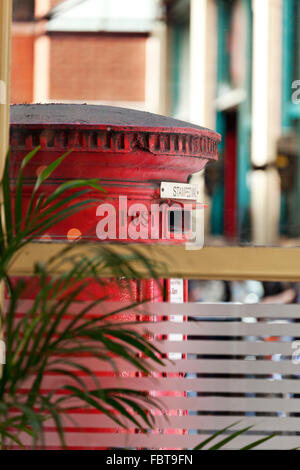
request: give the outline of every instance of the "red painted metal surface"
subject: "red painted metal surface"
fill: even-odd
[[[16,105],[11,107],[11,167],[10,171],[12,187],[17,177],[21,161],[28,152],[40,144],[41,149],[25,169],[24,175],[28,189],[28,198],[25,194],[24,209],[29,198],[29,194],[36,177],[42,169],[69,149],[74,150],[54,172],[43,187],[43,192],[51,193],[61,182],[76,178],[97,178],[105,190],[106,194],[94,192],[90,196],[97,199],[97,203],[72,216],[56,225],[42,238],[45,242],[66,241],[79,237],[89,241],[100,241],[97,236],[96,227],[100,220],[97,211],[98,204],[109,203],[116,209],[117,219],[117,231],[119,235],[120,205],[119,196],[126,196],[129,208],[132,204],[143,203],[149,211],[152,204],[163,204],[171,205],[173,201],[160,199],[160,181],[167,181],[185,183],[190,175],[203,169],[209,160],[217,160],[217,147],[221,137],[210,130],[172,119],[143,112],[103,106],[69,105],[50,104],[52,105]],[[131,280],[129,284],[111,280],[101,287],[96,282],[90,282],[83,300],[100,297],[105,293],[111,301],[161,301],[186,302],[188,297],[187,281],[183,281],[181,293],[172,292],[172,281],[151,279],[149,280]],[[160,229],[158,235],[154,241],[150,238],[134,240],[130,239],[127,233],[122,238],[118,237],[108,240],[126,243],[183,243],[186,239],[176,240],[172,238],[165,240]],[[126,213],[124,225],[128,228],[133,218]],[[36,291],[32,290],[29,300],[34,297]],[[88,427],[88,413],[86,417]]]
[[[11,135],[12,157],[11,173],[12,181],[16,178],[21,161],[28,152],[40,144],[41,150],[24,170],[24,176],[27,180],[29,188],[37,174],[48,164],[68,150],[73,149],[71,153],[54,172],[43,187],[43,192],[50,193],[62,181],[77,178],[99,178],[99,182],[106,191],[105,197],[99,192],[91,193],[91,197],[113,205],[119,213],[119,196],[127,197],[128,208],[134,204],[143,203],[150,213],[151,205],[164,203],[169,205],[173,202],[160,199],[160,181],[169,181],[185,183],[190,175],[204,168],[207,162],[217,158],[218,134],[203,128],[175,120],[142,112],[102,106],[68,105],[14,105],[11,110]],[[100,219],[96,214],[97,203],[94,205],[58,224],[48,235],[48,239],[63,240],[78,236],[91,241],[97,239],[95,228]],[[122,242],[131,242],[126,233],[116,238]],[[152,242],[149,238],[136,240],[139,244]],[[165,242],[160,232],[154,243]],[[117,217],[117,234],[119,234],[119,217]],[[130,224],[130,215],[125,226]]]
[[[236,132],[231,130],[232,131],[227,132],[226,139],[224,157],[224,164],[225,172],[224,176],[225,180],[224,191],[225,189],[224,218],[224,231],[227,238],[232,239],[236,238],[237,232],[237,190],[236,185],[237,177],[236,179],[237,163],[237,137]]]

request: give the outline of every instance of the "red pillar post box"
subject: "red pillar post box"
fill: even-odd
[[[174,202],[178,205],[195,201],[196,195],[191,193],[192,189],[185,185],[190,175],[203,169],[208,161],[217,159],[217,147],[220,137],[214,132],[188,123],[149,113],[126,109],[103,106],[49,104],[45,105],[15,105],[11,107],[11,138],[12,158],[11,177],[16,178],[20,162],[29,151],[40,144],[41,150],[25,169],[24,175],[28,180],[29,185],[45,166],[71,148],[72,152],[49,178],[44,186],[45,191],[52,192],[58,183],[77,178],[99,178],[99,182],[106,191],[107,206],[104,205],[103,195],[95,192],[92,196],[102,200],[98,207],[90,207],[60,223],[44,236],[45,241],[63,241],[72,240],[78,237],[92,242],[103,241],[125,243],[181,243],[185,241],[184,236],[176,238],[170,234],[162,233],[170,229],[165,211],[159,210],[159,217],[155,219],[155,210],[162,205],[171,206]],[[136,299],[163,300],[159,295],[156,284],[153,280],[145,280],[142,284],[135,283]],[[146,208],[148,218],[141,216],[141,225],[136,227],[140,209]],[[179,297],[180,282],[173,289],[173,296]],[[111,292],[115,300],[121,300],[121,292]],[[172,299],[171,283],[167,283],[169,291],[168,299]],[[187,287],[185,282],[183,298],[187,297]],[[116,220],[109,223],[109,216],[114,216]]]
[[[46,242],[72,241],[77,238],[91,242],[130,243],[162,243],[173,244],[186,243],[191,226],[180,228],[172,205],[183,209],[182,217],[187,206],[189,212],[197,199],[196,188],[186,183],[190,175],[203,169],[209,160],[216,160],[220,136],[213,131],[177,120],[140,111],[112,107],[69,104],[37,104],[33,105],[15,105],[11,107],[11,176],[13,184],[17,176],[21,161],[29,151],[40,145],[41,149],[25,168],[24,174],[29,188],[44,167],[70,149],[74,150],[52,174],[43,187],[44,192],[51,193],[58,184],[75,178],[96,178],[107,193],[94,192],[90,196],[99,199],[99,204],[92,205],[56,225],[42,238]],[[111,282],[105,288],[110,300],[116,301],[135,300],[183,302],[187,300],[187,280],[162,280],[130,280],[130,288],[120,288],[120,282]],[[102,295],[99,284],[90,286],[95,295]],[[167,292],[165,299],[162,291]]]

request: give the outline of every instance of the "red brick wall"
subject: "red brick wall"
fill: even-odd
[[[33,59],[34,37],[33,35],[24,35],[20,34],[12,34],[12,55],[11,78],[11,103],[17,103],[32,102],[33,98]]]
[[[51,37],[50,58],[50,99],[65,100],[96,100],[119,101],[145,101],[145,57],[146,35],[104,34],[52,33]]]

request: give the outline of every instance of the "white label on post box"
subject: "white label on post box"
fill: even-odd
[[[179,303],[179,304],[184,302],[184,283],[183,279],[172,278],[174,279],[170,279],[170,302],[175,303]],[[168,338],[170,342],[171,341],[183,341],[183,334],[169,334]],[[173,352],[168,354],[169,360],[177,360],[182,359],[182,353]],[[182,322],[183,319],[182,316],[170,315],[170,321],[177,322]],[[180,306],[179,308],[179,314],[180,312]]]
[[[174,279],[170,279],[170,302],[173,303],[183,303],[184,301],[184,283],[183,279],[179,279],[173,278]]]
[[[161,182],[160,187],[160,197],[163,198],[177,199],[186,200],[197,200],[198,192],[199,192],[197,184],[174,183],[172,182]]]

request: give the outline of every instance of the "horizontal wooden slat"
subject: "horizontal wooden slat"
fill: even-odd
[[[131,310],[140,314],[149,314],[153,315],[153,321],[157,315],[157,321],[162,316],[169,316],[171,315],[178,316],[178,322],[182,316],[199,317],[207,317],[211,319],[217,318],[220,320],[224,319],[243,318],[264,318],[281,319],[286,320],[290,318],[300,319],[300,309],[299,305],[291,304],[287,305],[271,304],[251,304],[229,303],[186,303],[180,304],[164,302],[157,302],[153,303],[145,303]],[[131,304],[126,303],[122,304],[117,302],[102,302],[100,307],[96,308],[95,311],[107,313]]]
[[[290,417],[265,417],[257,416],[249,417],[249,416],[237,418],[232,416],[215,416],[193,415],[192,414],[179,416],[156,416],[156,429],[177,429],[209,431],[222,429],[235,423],[231,429],[234,430],[245,428],[247,426],[254,426],[254,431],[290,432],[293,433],[300,432],[300,417],[296,418]],[[119,428],[108,416],[98,414],[90,415],[71,413],[63,419],[63,425],[69,428],[73,428],[74,432],[80,428],[88,425],[90,429],[97,428]],[[54,421],[50,419],[45,422],[46,427],[55,427]],[[129,429],[133,429],[133,424],[117,416],[125,424],[127,424]]]
[[[140,377],[128,378],[102,377],[98,379],[101,387],[110,388],[115,388],[122,387],[134,390],[153,391],[166,391],[215,392],[219,393],[223,392],[246,393],[298,393],[300,396],[300,380],[251,379],[222,379],[200,378],[201,379],[183,377],[179,378],[163,378],[159,379],[149,378],[138,378]],[[42,383],[42,389],[54,389],[58,386],[75,383],[69,377],[50,376],[46,376]],[[85,385],[91,388],[95,388],[95,382],[90,378],[85,378]],[[26,383],[23,388],[28,388]]]
[[[252,304],[230,303],[192,303],[192,302],[180,304],[165,302],[149,302],[133,307],[134,303],[122,302],[101,302],[99,305],[89,310],[89,314],[98,315],[106,314],[121,310],[126,314],[130,313],[152,317],[146,321],[142,321],[147,328],[152,324],[156,322],[160,322],[162,316],[166,317],[173,316],[172,320],[174,323],[182,321],[184,317],[193,317],[191,321],[195,328],[201,327],[201,323],[206,319],[228,322],[235,324],[240,322],[232,321],[237,318],[252,319],[260,318],[288,322],[289,319],[300,319],[300,306],[295,304],[288,304],[284,305],[276,304]],[[68,313],[76,314],[88,306],[89,302],[84,301],[71,303]],[[33,300],[23,299],[17,306],[16,313],[23,313],[28,311],[33,304]],[[197,323],[197,316],[202,321]],[[9,302],[6,301],[6,308]],[[263,321],[262,325],[266,325]]]
[[[271,342],[247,341],[206,341],[168,341],[156,342],[161,352],[168,353],[175,352],[199,354],[230,355],[266,355],[275,354],[292,355],[293,351],[289,342],[276,341]]]
[[[261,398],[247,397],[248,398],[225,397],[186,397],[183,401],[182,397],[163,397],[164,406],[168,409],[183,409],[215,412],[213,411],[232,412],[277,412],[281,411],[288,412],[299,412],[300,408],[300,400],[298,399]]]
[[[133,328],[140,330],[141,332],[146,329],[155,334],[166,335],[179,333],[192,336],[254,336],[262,337],[277,336],[300,337],[300,323],[279,323],[275,324],[265,323],[226,322],[221,321],[219,322],[190,322],[182,322],[179,328],[176,322],[163,322],[150,324],[146,324],[142,327],[137,328],[133,326]]]
[[[135,434],[89,433],[74,432],[67,435],[67,442],[68,446],[80,447],[85,446],[88,448],[98,448],[103,446],[114,447],[119,447],[134,448],[142,447],[163,449],[174,448],[192,448],[212,435],[210,434],[193,435],[191,434],[153,434],[147,435],[139,434]],[[273,439],[268,441],[259,448],[261,449],[289,449],[299,446],[300,436],[277,436]],[[229,449],[237,449],[249,444],[258,439],[265,437],[265,435],[248,435],[239,437],[225,447]],[[49,446],[59,446],[60,444],[58,437],[55,433],[48,433],[46,443]],[[24,442],[30,444],[30,437],[24,435]],[[215,441],[221,440],[224,436]]]
[[[225,413],[232,412],[237,412],[242,414],[246,412],[264,412],[262,413],[295,412],[300,413],[300,399],[287,397],[281,398],[268,397],[262,398],[256,398],[251,396],[242,398],[238,397],[227,397],[211,396],[207,397],[183,396],[183,392],[176,392],[167,394],[159,393],[153,391],[150,396],[159,397],[159,406],[166,410],[180,410],[199,411],[208,413],[219,412]],[[68,404],[73,407],[78,408],[82,407],[82,402],[76,398],[72,398]],[[28,395],[28,391],[24,391],[24,396]]]
[[[148,258],[157,266],[156,270],[159,277],[171,278],[182,277],[188,279],[217,279],[234,280],[249,279],[283,281],[300,281],[300,248],[262,247],[205,247],[199,250],[186,250],[184,246],[150,245],[121,245],[108,245],[109,248],[120,254],[129,254],[132,247],[144,257]],[[10,270],[11,275],[31,275],[34,263],[41,262],[46,263],[48,259],[54,256],[59,256],[61,250],[68,246],[66,243],[31,243],[25,247],[12,264]],[[153,277],[144,263],[139,263],[133,267],[144,277]],[[87,253],[93,248],[99,248],[100,244],[75,246],[74,252]],[[62,263],[56,272],[68,271],[70,267],[68,263]],[[113,274],[102,269],[100,274],[107,276]]]
[[[170,373],[181,372],[186,372],[204,374],[202,373],[221,374],[267,374],[278,373],[288,375],[300,375],[300,364],[294,364],[289,360],[280,361],[270,360],[247,360],[201,359],[191,359],[171,360],[165,359],[163,367],[152,362],[151,370],[157,372],[166,372]],[[88,365],[96,373],[100,374],[105,372],[114,371],[111,362],[105,362],[90,358],[76,357],[76,363]],[[120,372],[137,372],[136,366],[118,358],[116,365]]]

